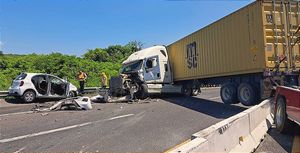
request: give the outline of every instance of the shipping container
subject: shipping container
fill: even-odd
[[[300,41],[300,11],[299,2],[295,1],[264,0],[262,1],[256,1],[225,17],[181,39],[167,46],[153,46],[134,53],[127,58],[123,63],[123,72],[139,78],[140,88],[136,87],[140,93],[181,93],[187,96],[197,96],[201,91],[201,86],[221,85],[220,92],[220,97],[224,103],[229,104],[241,103],[248,106],[256,104],[262,100],[271,96],[276,85],[289,85],[287,86],[299,85],[300,63],[300,49],[299,45]]]
[[[287,73],[291,73],[299,70],[300,66],[300,60],[299,33],[300,14],[299,2],[291,1],[255,1],[247,6],[197,31],[167,46],[168,55],[173,72],[174,82],[179,81],[208,78],[263,73],[267,70],[273,70],[278,62],[283,59],[280,65],[280,71]]]

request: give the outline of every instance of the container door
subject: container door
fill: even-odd
[[[299,28],[300,20],[299,15],[300,11],[299,6],[299,2],[279,1],[272,1],[264,4],[265,27],[266,41],[266,47],[267,67],[273,68],[281,62],[280,66],[281,70],[288,72],[295,70],[300,68],[300,56],[299,39],[300,35]]]

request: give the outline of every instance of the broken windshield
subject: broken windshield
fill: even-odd
[[[142,60],[137,61],[133,62],[123,65],[122,69],[122,73],[128,73],[138,71],[140,68],[141,70],[142,62],[143,64]]]

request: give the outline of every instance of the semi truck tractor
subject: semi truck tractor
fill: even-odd
[[[123,74],[118,78],[113,78],[111,82],[114,95],[122,95],[131,94],[131,97],[144,98],[150,94],[177,93],[181,93],[188,96],[193,96],[199,94],[201,85],[221,85],[220,94],[222,101],[226,104],[232,104],[240,102],[244,105],[253,105],[258,103],[262,99],[269,97],[272,93],[272,82],[270,78],[281,85],[299,85],[300,61],[300,5],[298,1],[258,0],[199,30],[167,46],[155,46],[138,51],[129,56],[123,63],[121,73]]]

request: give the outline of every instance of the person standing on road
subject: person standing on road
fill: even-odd
[[[84,84],[87,77],[86,73],[82,72],[84,71],[79,71],[79,73],[77,75],[77,80],[79,81],[80,87],[79,93],[83,94],[84,92]]]
[[[104,90],[106,88],[108,83],[108,79],[105,73],[103,71],[101,74],[101,85]]]

